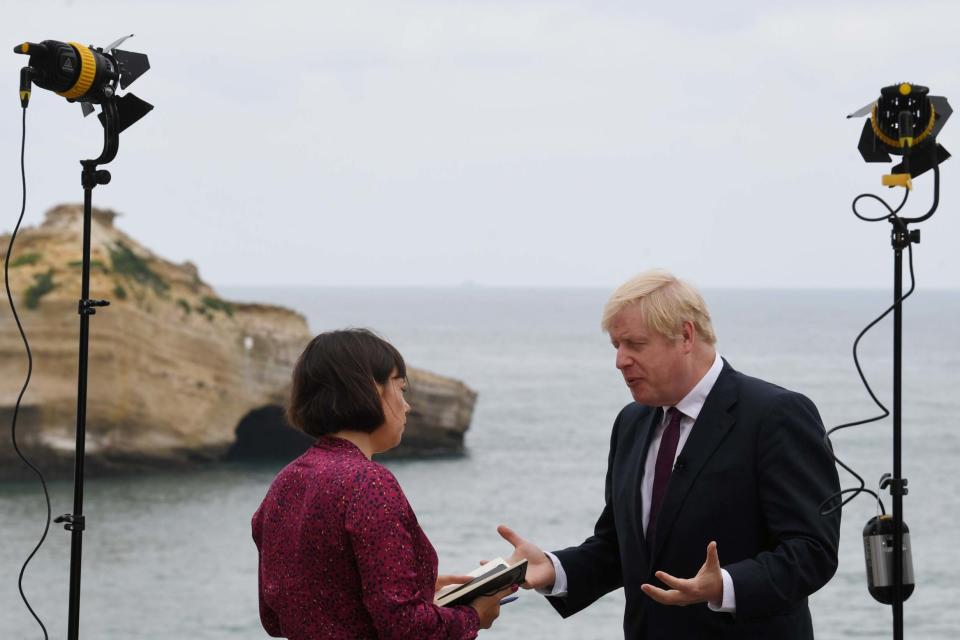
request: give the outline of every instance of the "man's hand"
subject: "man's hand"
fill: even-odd
[[[473,580],[473,577],[466,575],[438,575],[435,586],[435,592],[446,586],[454,584],[463,584],[472,580]]]
[[[641,588],[645,594],[661,604],[683,606],[707,602],[719,607],[723,598],[723,582],[718,555],[716,542],[709,542],[707,549],[706,560],[695,577],[688,579],[677,578],[662,571],[656,572],[655,576],[671,589],[665,590],[649,584],[643,584]]]
[[[522,585],[524,589],[544,589],[551,588],[556,580],[555,568],[549,557],[535,544],[522,538],[506,525],[501,525],[496,529],[502,537],[514,547],[514,552],[508,560],[511,565],[524,558],[528,561],[526,570],[525,581]]]

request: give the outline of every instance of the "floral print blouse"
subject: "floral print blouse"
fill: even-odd
[[[268,634],[298,640],[353,640],[378,639],[463,640],[475,638],[480,624],[476,611],[468,606],[440,608],[433,604],[438,562],[436,552],[420,526],[394,475],[382,465],[369,460],[351,441],[322,435],[307,452],[280,471],[252,520],[253,537],[259,552],[259,588],[261,621]]]

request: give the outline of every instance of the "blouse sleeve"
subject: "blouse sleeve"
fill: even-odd
[[[261,622],[264,628],[271,637],[282,637],[282,632],[278,617],[266,602],[264,595],[266,587],[262,564],[258,560],[259,608]],[[261,521],[262,516],[259,509],[254,515],[252,522],[252,526],[253,538],[258,550],[258,558],[261,552],[261,538],[262,534]]]
[[[479,618],[475,610],[470,606],[438,607],[432,603],[432,584],[429,596],[423,592],[424,577],[418,575],[418,561],[414,536],[420,533],[407,501],[395,478],[383,467],[371,469],[368,477],[359,478],[358,493],[346,510],[346,530],[351,539],[362,583],[364,604],[381,638],[385,639],[464,640],[475,638],[479,628]]]

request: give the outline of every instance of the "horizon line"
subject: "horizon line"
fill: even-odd
[[[613,290],[614,286],[598,285],[514,284],[482,284],[473,282],[458,284],[292,284],[210,283],[213,288],[285,289],[379,290],[389,289],[404,290],[414,289],[425,290],[568,290],[601,291]],[[696,286],[703,291],[806,291],[829,292],[892,292],[892,287],[864,286],[826,286],[794,285],[774,286],[770,285],[750,286],[725,285],[707,286]],[[924,288],[917,287],[917,291],[954,292],[960,293],[960,287],[938,286],[931,286]]]

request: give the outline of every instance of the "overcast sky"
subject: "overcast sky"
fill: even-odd
[[[119,226],[163,257],[196,262],[203,278],[217,285],[525,285],[611,287],[644,267],[666,267],[705,287],[891,287],[892,261],[888,223],[861,223],[850,213],[851,198],[865,190],[900,197],[878,186],[889,165],[865,165],[856,150],[861,123],[843,117],[875,98],[882,86],[905,80],[927,85],[960,108],[960,2],[896,2],[709,2],[695,3],[476,1],[146,2],[0,2],[7,98],[0,102],[0,230],[12,230],[20,206],[18,69],[27,62],[11,48],[24,40],[60,39],[103,45],[128,32],[137,34],[124,48],[149,54],[153,68],[130,89],[157,109],[122,135],[112,183],[94,191],[94,205],[120,210]],[[99,155],[102,137],[98,121],[50,92],[36,90],[27,117],[28,224],[36,224],[53,204],[82,201],[78,159]],[[943,164],[941,209],[922,229],[915,260],[921,288],[960,288],[960,158]],[[916,181],[912,214],[925,212],[931,198],[931,176]],[[949,150],[960,154],[960,116],[953,117],[939,138]]]

